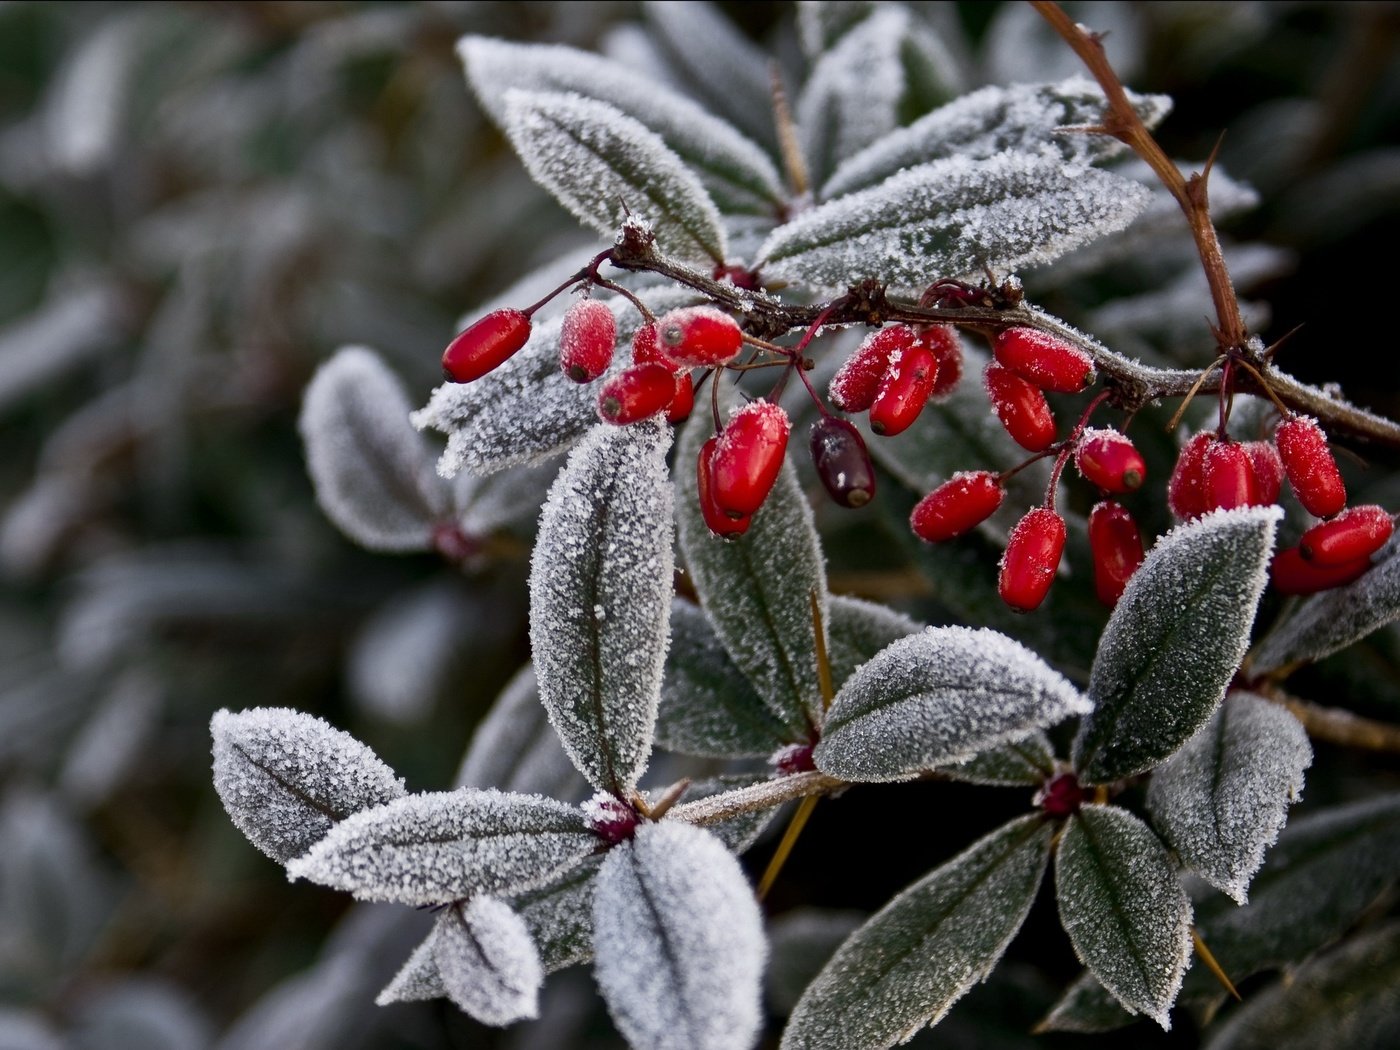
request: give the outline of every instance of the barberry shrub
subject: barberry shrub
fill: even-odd
[[[531,657],[472,741],[453,790],[412,791],[366,746],[310,715],[279,708],[221,711],[214,719],[214,782],[234,823],[292,876],[359,898],[434,909],[437,920],[378,1002],[446,998],[490,1026],[538,1017],[546,975],[588,960],[617,1031],[632,1047],[741,1050],[766,1035],[786,1049],[873,1050],[906,1041],[989,978],[1044,893],[1083,967],[1041,1022],[1045,1030],[1105,1032],[1144,1017],[1210,1026],[1212,1046],[1256,1045],[1319,1021],[1394,1033],[1395,927],[1366,921],[1395,879],[1400,794],[1321,808],[1284,829],[1312,759],[1309,734],[1336,724],[1284,691],[1296,669],[1349,645],[1400,615],[1400,566],[1382,507],[1321,534],[1347,498],[1327,441],[1400,442],[1400,430],[1276,369],[1246,325],[1207,212],[1205,186],[1228,208],[1250,197],[1215,166],[1189,179],[1164,173],[1150,130],[1169,112],[1165,97],[1124,93],[1095,40],[1053,11],[1044,12],[1095,77],[968,89],[967,74],[935,23],[901,5],[802,4],[803,79],[771,81],[767,61],[708,5],[652,5],[650,35],[622,62],[558,46],[466,37],[458,48],[471,88],[531,177],[606,244],[549,262],[522,287],[545,290],[536,303],[493,301],[447,345],[446,382],[410,417],[417,429],[447,436],[432,471],[432,452],[411,425],[402,389],[370,351],[347,348],[326,364],[307,390],[301,432],[325,512],[352,538],[380,551],[432,550],[469,566],[494,533],[539,509],[528,578]],[[834,808],[877,783],[892,801],[928,782],[1023,792],[1024,805],[971,841],[942,841],[936,809],[910,826],[939,844],[937,863],[856,925],[765,913],[737,855],[782,833],[761,882],[781,886],[785,858],[819,800]],[[1127,356],[1035,303],[1194,233],[1219,317],[1153,359]],[[921,574],[935,597],[914,607],[922,619],[846,592],[833,568],[855,545]],[[1263,989],[1242,1006],[1220,1011],[1228,981],[1296,965],[1306,995]],[[1286,475],[1298,494],[1261,500],[1258,460],[1240,440],[1278,435]],[[696,394],[688,420],[667,415],[683,375]],[[1164,435],[1161,401],[1200,432]],[[1110,492],[1116,533],[1091,529]],[[900,840],[858,844],[860,856],[900,850]],[[1334,532],[1346,573],[1325,562]]]

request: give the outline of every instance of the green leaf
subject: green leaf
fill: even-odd
[[[1049,1013],[1036,1027],[1037,1032],[1070,1032],[1092,1034],[1113,1031],[1134,1023],[1138,1019],[1126,1010],[1103,986],[1091,972],[1084,971],[1066,990]]]
[[[832,595],[829,600],[828,655],[833,688],[838,690],[858,667],[871,659],[893,642],[922,630],[924,626],[901,613],[882,605],[847,596]]]
[[[1055,773],[1056,760],[1052,744],[1043,732],[1037,731],[1004,745],[983,752],[963,762],[939,767],[939,772],[961,781],[992,786],[1038,786]]]
[[[990,834],[895,897],[847,940],[808,988],[794,1010],[781,1044],[783,1050],[879,1050],[907,1040],[921,1028],[936,1023],[954,1002],[991,971],[1022,924],[1035,897],[1048,860],[1054,827],[1037,814],[1019,819]]]
[[[1169,1029],[1168,1012],[1177,995],[1191,953],[1191,906],[1163,845],[1137,817],[1115,806],[1092,805],[1083,807],[1066,825],[1056,856],[1056,888],[1061,920],[1079,958],[1130,1012],[1146,1014]]]
[[[516,895],[510,902],[526,924],[539,952],[546,973],[553,973],[568,966],[589,961],[593,954],[592,940],[593,936],[592,906],[596,880],[603,857],[593,855],[546,886]]]
[[[504,129],[530,174],[578,219],[607,237],[615,235],[629,215],[649,224],[662,251],[699,264],[723,261],[727,249],[721,217],[701,183],[659,136],[612,105],[570,93],[521,91],[515,88],[504,95]]]
[[[1131,580],[1108,622],[1093,664],[1088,692],[1095,709],[1081,726],[1071,757],[1081,780],[1097,785],[1138,774],[1165,760],[1201,728],[1219,704],[1246,650],[1281,511],[1278,507],[1257,507],[1212,513],[1162,536]]]

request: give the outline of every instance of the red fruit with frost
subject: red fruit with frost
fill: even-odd
[[[1056,573],[1066,540],[1066,524],[1055,511],[1042,507],[1031,510],[1012,530],[1000,567],[999,592],[1004,602],[1017,612],[1029,612],[1038,607],[1047,595]]]
[[[751,522],[751,515],[736,519],[729,516],[714,500],[712,480],[712,464],[714,452],[719,441],[719,437],[711,437],[704,444],[697,457],[697,478],[698,498],[703,520],[712,534],[725,538],[745,533]]]
[[[790,431],[790,422],[786,413],[780,406],[763,399],[746,404],[731,417],[714,450],[711,465],[711,480],[715,503],[730,517],[746,517],[758,510],[776,481],[783,463]]]
[[[1076,464],[1082,476],[1091,483],[1108,492],[1121,493],[1134,491],[1140,487],[1146,475],[1145,461],[1130,439],[1118,431],[1109,429],[1091,429],[1083,432],[1074,452]]]
[[[1202,432],[1192,436],[1181,450],[1168,483],[1168,504],[1174,516],[1179,520],[1188,520],[1198,517],[1206,512],[1207,508],[1204,484],[1204,461],[1207,448],[1215,441],[1214,434],[1207,432]]]
[[[922,498],[912,511],[910,520],[912,531],[920,538],[929,542],[941,542],[963,534],[991,516],[1001,504],[1005,494],[997,475],[986,471],[960,472]]]
[[[1252,462],[1246,450],[1237,442],[1215,440],[1206,447],[1202,467],[1202,493],[1206,511],[1225,510],[1254,505],[1257,500]]]
[[[442,366],[445,378],[451,382],[466,383],[482,377],[502,364],[523,347],[530,337],[532,327],[530,317],[522,311],[507,308],[494,311],[477,320],[454,338],[443,353]]]
[[[1079,393],[1093,383],[1096,374],[1092,358],[1082,350],[1060,338],[1034,329],[1019,327],[1002,330],[994,339],[993,352],[997,362],[1044,390],[1066,393]]]
[[[1359,578],[1371,567],[1369,557],[1362,557],[1352,561],[1334,565],[1320,565],[1305,559],[1298,547],[1290,547],[1275,553],[1270,566],[1271,583],[1279,593],[1287,595],[1303,595],[1315,593],[1349,583]]]
[[[563,373],[574,382],[585,383],[594,380],[604,372],[612,361],[617,335],[616,316],[603,302],[586,298],[573,304],[563,317],[560,338],[560,362]]]
[[[1129,511],[1116,501],[1104,501],[1096,505],[1091,512],[1088,524],[1088,536],[1093,563],[1096,594],[1100,601],[1111,608],[1116,605],[1131,577],[1144,559],[1144,548],[1140,532]]]
[[[690,373],[686,372],[676,377],[675,386],[675,393],[667,409],[667,421],[674,424],[681,422],[688,418],[694,408],[694,385]]]
[[[856,413],[868,410],[874,401],[882,380],[888,374],[892,354],[905,350],[914,344],[917,337],[914,328],[897,324],[885,327],[867,337],[839,368],[830,383],[828,392],[832,404],[844,412]]]
[[[1252,441],[1242,445],[1249,457],[1254,477],[1256,504],[1268,506],[1278,502],[1284,476],[1284,468],[1278,452],[1271,441]]]
[[[870,407],[869,420],[872,431],[883,436],[894,436],[906,430],[920,414],[928,401],[937,377],[937,360],[927,348],[916,344],[891,356],[889,369],[880,382],[875,398]]]
[[[947,325],[928,325],[920,329],[917,338],[918,343],[928,349],[933,354],[938,366],[935,382],[929,397],[935,400],[951,394],[961,380],[963,360],[962,348],[955,329]]]
[[[865,444],[858,430],[848,421],[831,416],[825,416],[811,426],[810,449],[817,474],[831,498],[841,507],[858,508],[868,503],[875,493],[875,473]]]
[[[984,384],[992,409],[1010,436],[1021,446],[1031,452],[1039,452],[1049,447],[1056,439],[1056,426],[1052,411],[1041,389],[1010,370],[995,363],[989,363],[984,372]]]
[[[1337,566],[1367,558],[1378,550],[1392,535],[1394,524],[1390,515],[1379,505],[1359,505],[1344,510],[1333,518],[1306,531],[1300,539],[1299,548],[1302,557],[1316,566]]]
[[[659,318],[656,324],[658,348],[663,357],[679,368],[721,366],[733,360],[740,352],[742,345],[742,331],[734,319],[716,308],[708,306],[696,306],[671,311]]]
[[[644,324],[635,331],[632,340],[632,359],[634,364],[652,363],[659,363],[670,367],[670,362],[662,355],[658,339],[656,322]]]
[[[616,797],[600,794],[584,804],[583,808],[589,829],[610,845],[614,845],[632,838],[639,822],[639,816],[635,809]]]
[[[1296,416],[1279,425],[1276,434],[1276,442],[1286,475],[1300,503],[1311,513],[1320,518],[1329,518],[1342,510],[1346,502],[1345,486],[1323,432],[1315,419],[1305,416]]]
[[[606,381],[600,389],[598,400],[598,414],[604,422],[619,425],[627,425],[658,414],[668,407],[676,393],[676,379],[671,370],[663,365],[650,362],[631,366]]]

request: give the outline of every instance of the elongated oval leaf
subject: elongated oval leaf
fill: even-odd
[[[530,635],[541,699],[570,758],[593,786],[624,796],[634,788],[647,762],[651,747],[668,639],[673,569],[672,534],[673,499],[665,461],[671,435],[664,423],[646,422],[629,427],[597,426],[572,454],[551,490],[542,515],[530,574]]]
[[[903,614],[880,604],[846,596],[834,595],[829,598],[828,655],[833,688],[839,689],[857,669],[895,641],[920,632],[924,626]]]
[[[615,1023],[631,1045],[656,1050],[743,1050],[756,1040],[761,1019],[760,986],[765,950],[760,912],[738,863],[714,836],[694,826],[672,822],[640,825],[634,839],[612,849],[603,862],[594,897],[595,975]]]
[[[491,788],[524,793],[537,793],[556,798],[570,798],[583,793],[584,784],[565,754],[541,701],[533,666],[528,664],[508,682],[486,716],[477,727],[454,780],[454,787]]]
[[[1191,906],[1163,845],[1137,817],[1114,806],[1085,806],[1067,823],[1056,855],[1056,888],[1061,920],[1079,958],[1128,1011],[1149,1015],[1166,1029],[1170,1026],[1168,1011],[1175,1000],[1191,952]]]
[[[1055,773],[1056,765],[1055,753],[1049,738],[1042,732],[1036,731],[1026,736],[981,753],[963,762],[940,767],[938,771],[957,780],[995,786],[1038,786]]]
[[[1088,693],[1095,711],[1082,725],[1073,745],[1072,760],[1082,780],[1102,783],[1141,773],[1168,757],[1199,730],[1219,704],[1246,650],[1281,511],[1277,506],[1217,512],[1177,528],[1160,538],[1125,590],[1104,631],[1092,669]]]
[[[477,893],[497,893],[541,884],[591,853],[600,844],[577,808],[540,796],[463,789],[455,792],[419,793],[358,813],[338,824],[306,854],[288,864],[288,875],[347,891],[362,900],[384,900],[426,906],[465,898]]]
[[[1185,865],[1243,905],[1250,880],[1263,862],[1265,849],[1273,843],[1286,820],[1288,806],[1300,798],[1304,770],[1311,764],[1312,752],[1304,728],[1287,710],[1251,693],[1234,692],[1197,735],[1153,773],[1146,802],[1157,828]]]
[[[1070,168],[1053,159],[1007,152],[986,159],[948,158],[905,170],[873,188],[826,203],[773,232],[758,253],[766,277],[790,280],[818,290],[839,291],[862,279],[877,279],[901,294],[916,294],[934,279],[981,272],[984,265],[1000,272],[1045,263],[1099,236],[1124,228],[1151,196],[1144,186],[1097,169]]]
[[[541,962],[548,974],[572,965],[588,961],[593,957],[593,898],[597,877],[602,861],[602,856],[590,856],[546,885],[525,891],[513,897],[511,903],[525,922],[540,954]]]
[[[721,262],[726,255],[725,235],[719,213],[698,179],[657,134],[613,106],[572,93],[522,91],[514,88],[503,95],[504,129],[532,177],[558,199],[576,217],[605,236],[615,235],[629,214],[649,222],[661,250],[692,262]]]
[[[544,973],[539,956],[523,919],[502,902],[487,895],[476,895],[466,906],[458,903],[445,910],[438,920],[432,951],[445,991],[456,1005],[473,1018],[487,1025],[502,1026],[539,1015],[538,996]]]
[[[325,836],[335,824],[353,814],[403,796],[404,782],[365,745],[316,717],[288,709],[256,708],[237,713],[221,710],[212,717],[214,785],[231,819],[253,844],[274,859],[284,863],[300,855]]]
[[[852,781],[886,781],[906,779],[935,766],[957,762],[1087,710],[1086,701],[1071,684],[1022,645],[991,630],[949,627],[928,629],[890,645],[848,679],[832,703],[813,759],[823,772]]]
[[[847,940],[808,988],[794,1010],[781,1044],[783,1050],[879,1050],[909,1040],[920,1028],[937,1023],[954,1002],[991,971],[1029,912],[1048,861],[1055,827],[1037,814],[1019,819],[990,834],[895,897]]]
[[[375,1005],[386,1006],[394,1003],[420,1001],[445,997],[447,993],[434,954],[438,928],[437,923],[396,973],[389,983],[376,996]]]

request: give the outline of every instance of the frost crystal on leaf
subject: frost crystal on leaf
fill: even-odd
[[[591,853],[599,845],[577,808],[540,796],[463,789],[458,791],[415,794],[359,813],[339,823],[305,855],[288,864],[288,874],[352,893],[357,899],[394,901],[416,905],[429,905],[462,899],[477,893],[494,893],[539,885]]]
[[[591,856],[547,885],[516,895],[511,902],[526,924],[539,952],[544,969],[550,973],[591,959],[593,952],[593,893],[603,857]]]
[[[1152,773],[1147,802],[1156,826],[1186,865],[1241,904],[1246,903],[1248,883],[1264,861],[1264,850],[1274,842],[1286,820],[1288,806],[1300,799],[1304,772],[1313,757],[1304,727],[1287,710],[1251,693],[1233,693],[1195,737]]]
[[[1071,818],[1061,838],[1056,857],[1056,888],[1061,920],[1079,958],[1130,1012],[1148,1014],[1165,1029],[1170,1027],[1168,1013],[1180,987],[1191,950],[1191,907],[1164,846],[1140,820],[1125,810],[1112,806],[1088,805]]]
[[[325,836],[335,824],[357,812],[400,797],[405,793],[403,781],[365,745],[316,717],[288,709],[256,708],[237,713],[221,710],[212,717],[214,785],[231,819],[253,844],[274,859],[284,863],[300,855]]]
[[[540,958],[523,919],[502,902],[486,895],[477,895],[467,905],[454,904],[439,917],[431,948],[445,991],[454,1003],[471,1017],[487,1025],[503,1026],[538,1015],[538,994],[544,975]]]
[[[530,635],[541,699],[570,758],[593,786],[624,797],[636,785],[650,754],[668,641],[673,569],[672,533],[673,501],[665,460],[671,437],[669,428],[657,421],[625,427],[598,425],[575,450],[552,488],[543,511],[530,574]]]
[[[533,665],[527,665],[512,677],[476,730],[454,780],[454,787],[488,788],[493,787],[507,791],[544,794],[548,797],[571,798],[583,789],[583,782],[566,756],[541,703]]]
[[[906,779],[940,764],[956,762],[1089,710],[1087,702],[1068,681],[1019,643],[988,629],[930,628],[892,644],[854,673],[834,698],[814,758],[821,771],[848,780],[874,782]]]
[[[1050,741],[1044,733],[1037,731],[1026,736],[981,753],[963,762],[940,767],[938,771],[955,779],[971,783],[999,786],[1038,786],[1055,773],[1056,763],[1055,754]]]
[[[924,625],[899,612],[882,605],[847,596],[834,595],[829,599],[828,654],[833,688],[839,689],[858,668],[892,643],[924,629]]]
[[[690,825],[672,822],[640,826],[634,839],[610,850],[603,863],[594,898],[595,972],[599,988],[620,1031],[631,1045],[648,1050],[741,1050],[754,1044],[761,1019],[761,977],[766,950],[759,909],[738,862],[712,834]]]
[[[395,1003],[427,1000],[444,997],[447,993],[435,957],[435,942],[440,931],[437,924],[416,948],[390,982],[376,997],[375,1002],[377,1006],[386,1006]]]

